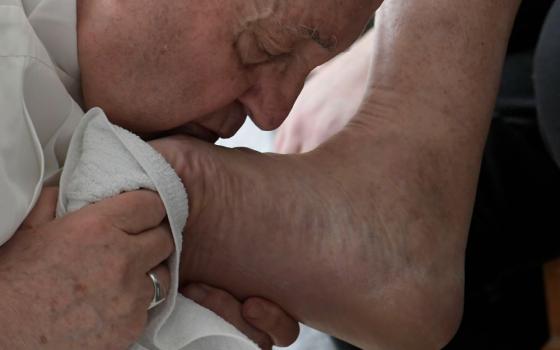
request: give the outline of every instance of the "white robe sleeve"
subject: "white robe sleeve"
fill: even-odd
[[[9,240],[33,207],[40,193],[44,182],[59,171],[66,155],[67,144],[75,127],[83,116],[83,112],[66,89],[59,75],[60,70],[53,62],[29,21],[21,0],[0,0],[0,246]]]
[[[4,244],[12,236],[33,206],[41,190],[44,173],[44,160],[41,146],[31,120],[26,111],[23,93],[25,72],[31,60],[33,47],[27,25],[27,19],[22,9],[19,1],[9,0],[0,0],[0,245]]]

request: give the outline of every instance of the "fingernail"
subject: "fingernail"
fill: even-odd
[[[204,300],[208,293],[208,291],[206,287],[202,285],[198,284],[191,284],[185,289],[184,294],[186,297],[198,303],[202,302]]]
[[[246,317],[253,319],[261,319],[263,316],[265,311],[263,306],[262,303],[258,302],[251,302],[247,307],[245,311]]]

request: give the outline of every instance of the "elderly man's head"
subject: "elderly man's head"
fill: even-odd
[[[247,113],[263,129],[275,129],[287,116],[309,72],[349,46],[360,34],[380,0],[84,0],[80,0],[78,8],[79,51],[85,101],[87,105],[101,106],[115,122],[138,132],[149,133],[185,127],[201,134],[209,130],[223,137],[231,136],[243,122]]]

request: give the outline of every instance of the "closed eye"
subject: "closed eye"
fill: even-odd
[[[258,41],[256,38],[254,33],[250,31],[243,31],[238,38],[235,44],[237,52],[240,58],[241,62],[245,65],[252,65],[264,63],[269,61],[272,57]]]
[[[293,46],[295,41],[293,35],[288,31],[271,32],[260,28],[251,28],[245,30],[239,35],[235,44],[239,56],[241,61],[244,65],[253,65],[266,63],[278,60],[282,60],[290,56],[293,50]]]

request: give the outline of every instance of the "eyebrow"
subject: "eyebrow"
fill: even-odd
[[[291,32],[300,38],[312,40],[314,42],[324,49],[330,52],[334,52],[338,45],[338,41],[336,36],[331,36],[327,38],[321,35],[317,27],[311,27],[301,24],[293,26],[283,26],[284,30]],[[249,21],[245,24],[245,30],[249,30],[249,29],[257,24],[259,20],[258,19]]]

